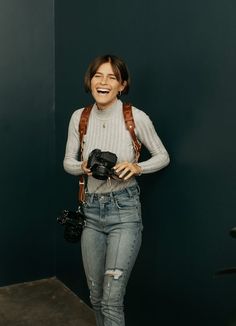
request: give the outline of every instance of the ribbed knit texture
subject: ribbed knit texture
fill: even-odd
[[[87,133],[84,139],[83,159],[87,160],[91,151],[96,148],[105,151],[109,151],[115,153],[118,158],[118,162],[126,161],[131,162],[135,162],[135,155],[130,134],[125,125],[121,101],[117,100],[113,106],[104,110],[98,110],[95,103],[89,118]],[[159,137],[158,136],[150,119],[144,112],[134,107],[132,107],[136,127],[135,131],[138,138],[141,142],[150,152],[151,158],[145,161],[138,163],[144,173],[151,173],[157,171],[166,166],[169,162],[169,156]],[[81,113],[83,109],[78,109],[73,114],[69,123],[68,136],[64,161],[64,167],[67,172],[74,175],[82,175],[81,164],[82,162],[78,160],[78,156],[80,144],[79,139],[78,129]],[[88,192],[93,193],[104,193],[119,190],[137,183],[135,177],[133,177],[127,181],[119,180],[112,180],[106,181],[98,180],[92,177],[88,177]]]

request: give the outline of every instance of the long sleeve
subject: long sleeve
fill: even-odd
[[[73,175],[81,175],[82,171],[81,166],[82,162],[78,160],[78,155],[80,147],[79,135],[78,130],[80,118],[82,110],[81,108],[73,113],[72,117],[71,117],[68,129],[68,136],[66,146],[65,155],[64,159],[63,164],[65,171]]]
[[[152,122],[146,113],[133,107],[133,112],[136,128],[137,137],[141,142],[148,150],[151,156],[151,158],[145,161],[139,162],[139,166],[143,169],[143,174],[152,173],[157,171],[163,168],[169,164],[170,160],[168,153],[156,132]]]

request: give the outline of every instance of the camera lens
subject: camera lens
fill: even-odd
[[[109,175],[109,171],[108,170],[105,166],[101,165],[99,165],[93,172],[93,174],[92,174],[94,178],[101,180],[105,180],[107,179]]]

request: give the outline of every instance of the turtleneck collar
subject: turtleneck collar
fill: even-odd
[[[119,109],[122,105],[122,103],[121,101],[117,99],[109,108],[103,109],[98,109],[97,105],[95,103],[93,108],[95,113],[97,117],[97,118],[102,119],[109,119],[113,113]]]

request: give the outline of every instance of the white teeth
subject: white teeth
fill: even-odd
[[[98,87],[97,92],[105,94],[109,93],[109,89],[99,88]]]

